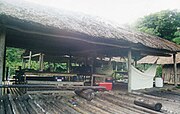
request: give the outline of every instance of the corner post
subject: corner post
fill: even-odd
[[[128,51],[128,92],[131,92],[132,91],[131,87],[132,77],[132,69],[131,65],[132,59],[132,53],[130,48]]]
[[[177,67],[176,58],[176,54],[173,54],[173,58],[174,68],[174,85],[177,86]]]

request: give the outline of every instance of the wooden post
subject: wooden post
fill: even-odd
[[[70,73],[70,60],[68,58],[67,65],[67,73]]]
[[[44,70],[44,54],[41,53],[39,56],[39,62],[40,68],[39,66],[41,72],[42,71]]]
[[[93,56],[92,61],[91,74],[92,74],[91,77],[91,86],[95,85],[94,84],[95,77],[93,77],[94,71],[95,70],[94,66],[95,56],[94,58]]]
[[[31,64],[32,52],[30,50],[29,55],[29,64],[28,68],[30,69],[31,68]]]
[[[2,81],[5,81],[6,69],[5,71],[6,67],[6,44],[5,42],[4,51],[4,57],[3,70],[3,76]]]
[[[173,58],[174,68],[174,85],[177,86],[177,69],[176,58],[176,54],[173,54]]]
[[[2,72],[4,71],[3,67],[5,62],[4,60],[5,54],[4,56],[5,52],[5,31],[1,30],[0,31],[0,85],[2,85],[2,78],[4,73]],[[0,89],[0,97],[2,94],[2,89]]]
[[[134,64],[135,67],[137,67],[137,57],[135,57]]]
[[[132,91],[131,88],[132,74],[132,70],[131,65],[132,57],[131,48],[128,52],[128,92],[131,92]]]
[[[23,57],[22,58],[22,69],[25,69],[25,61]]]
[[[9,67],[6,67],[6,79],[4,80],[8,81],[9,71]]]

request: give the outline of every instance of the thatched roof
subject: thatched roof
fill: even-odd
[[[138,32],[127,30],[121,27],[117,24],[115,24],[97,17],[94,17],[80,13],[67,11],[58,9],[53,9],[49,7],[39,5],[20,0],[0,0],[0,26],[5,26],[9,30],[10,34],[7,40],[7,45],[12,46],[20,47],[27,48],[32,48],[32,46],[27,47],[28,42],[30,42],[30,39],[27,39],[27,34],[31,34],[34,38],[41,34],[39,32],[44,34],[47,38],[41,40],[51,39],[48,37],[55,37],[60,39],[65,38],[60,42],[67,42],[64,40],[68,39],[68,43],[72,40],[82,41],[98,45],[106,44],[108,46],[112,46],[120,48],[131,48],[138,51],[143,52],[148,51],[148,48],[150,54],[160,51],[162,53],[161,51],[170,52],[175,52],[180,51],[180,46],[168,41],[155,36],[150,35]],[[16,33],[17,31],[20,33],[26,33],[26,31],[31,31],[26,34],[20,35]],[[31,44],[36,45],[36,41],[32,41]],[[26,45],[25,39],[29,40]],[[22,37],[24,39],[18,39],[18,37]],[[40,45],[37,44],[36,48]],[[74,49],[73,46],[70,50]],[[69,47],[63,47],[66,49]],[[14,42],[14,40],[18,42]],[[21,43],[25,43],[24,45]],[[56,47],[57,48],[58,44]]]
[[[165,57],[153,56],[147,56],[143,58],[138,61],[139,64],[145,63],[150,64],[154,64],[157,60],[157,64],[174,64],[173,61],[173,56],[169,57]],[[179,63],[180,63],[180,53],[176,54],[176,62]]]

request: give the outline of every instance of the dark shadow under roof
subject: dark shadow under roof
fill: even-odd
[[[62,55],[66,54],[77,55],[83,55],[96,54],[110,56],[123,56],[127,55],[127,49],[132,48],[137,55],[141,53],[153,55],[163,55],[168,53],[172,53],[180,51],[180,47],[173,43],[155,36],[148,35],[143,33],[130,31],[120,27],[118,24],[111,23],[100,18],[74,12],[67,11],[58,9],[54,9],[20,0],[0,0],[0,28],[5,27],[7,37],[6,42],[7,46],[23,48],[29,49],[37,52],[41,52],[53,55]]]

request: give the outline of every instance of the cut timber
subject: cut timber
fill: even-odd
[[[134,99],[134,104],[136,104],[136,105],[144,107],[150,109],[157,111],[160,111],[162,107],[162,104],[158,102],[152,101],[145,99],[136,99],[135,101]]]
[[[48,89],[65,90],[70,89],[68,90],[72,89],[70,90],[77,90],[75,89],[79,90],[78,89],[82,90],[89,89],[93,89],[94,91],[98,91],[99,90],[104,91],[105,89],[105,87],[99,86],[63,86],[49,85],[42,85],[36,84],[38,85],[32,84],[34,85],[22,84],[18,84],[14,85],[0,85],[0,88],[39,88],[43,89],[41,88]]]
[[[94,90],[90,89],[81,90],[79,89],[74,91],[76,92],[75,93],[79,96],[86,99],[86,100],[91,101],[94,97]]]

